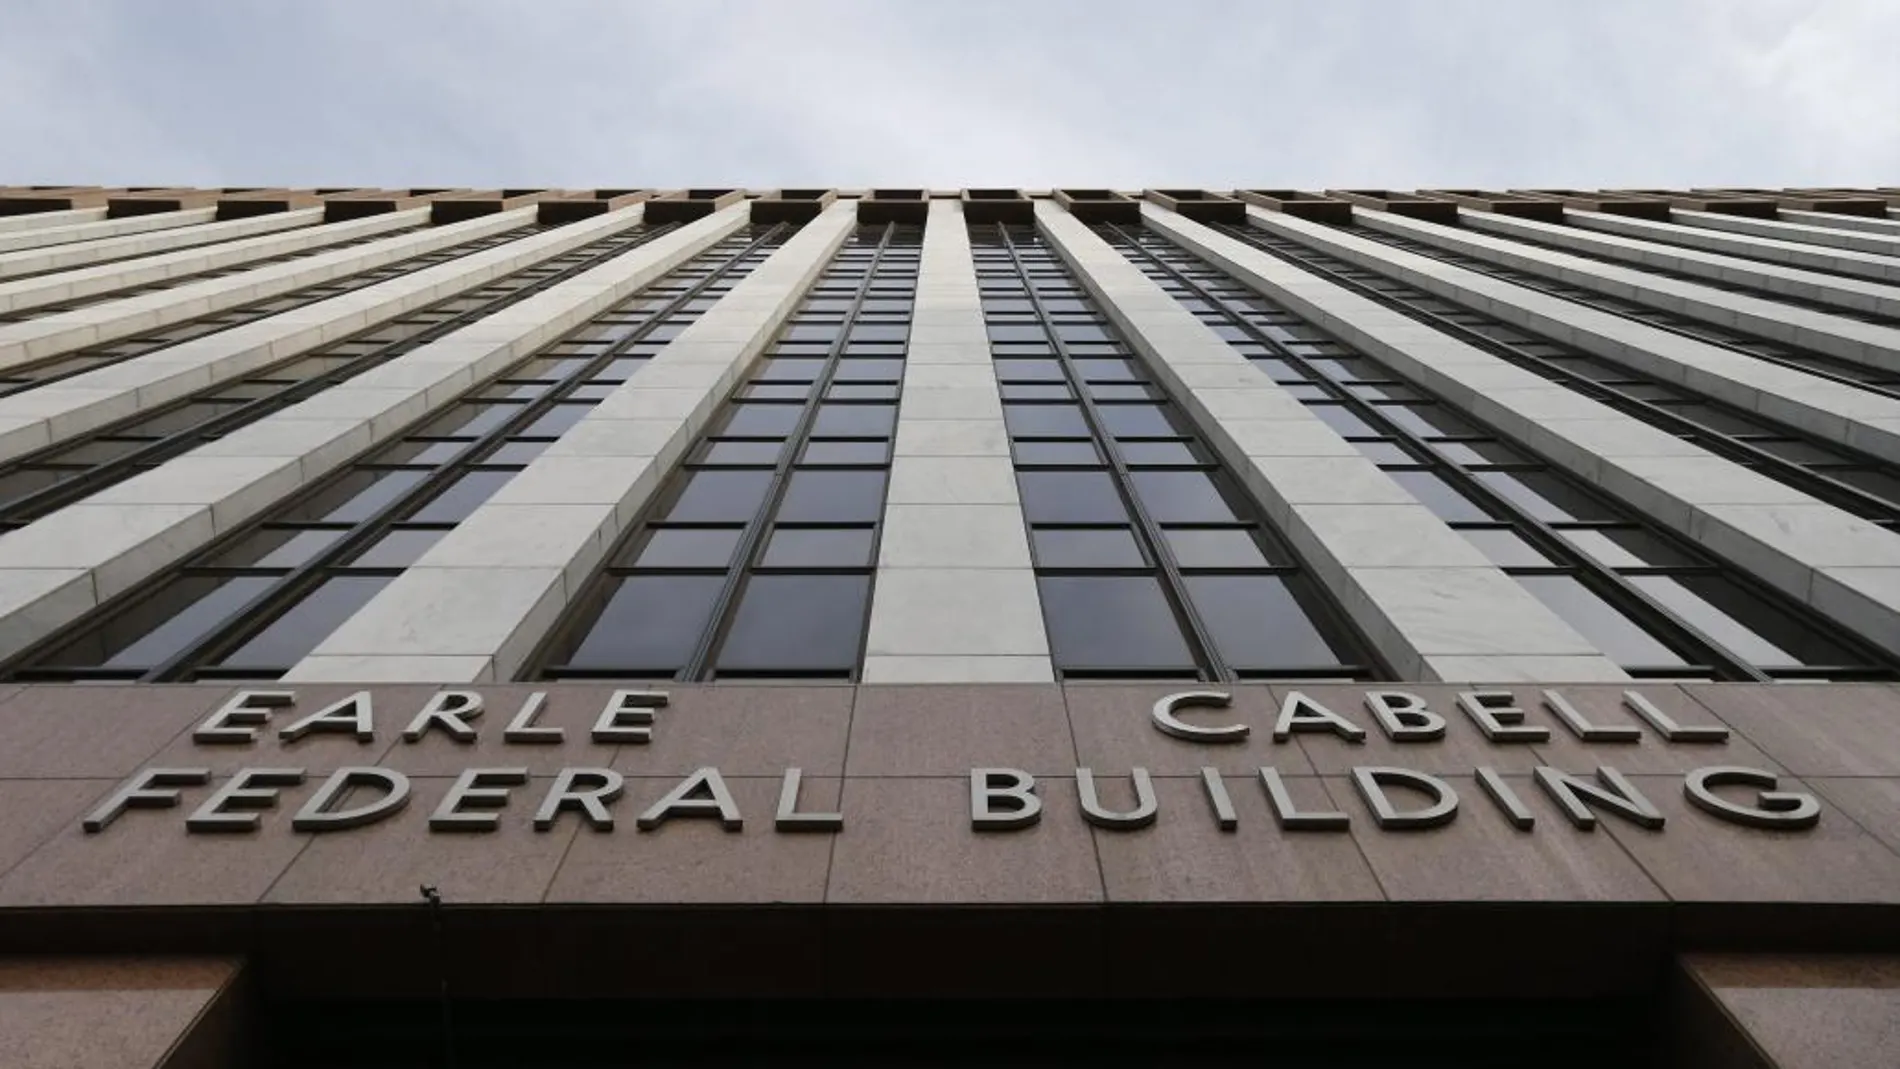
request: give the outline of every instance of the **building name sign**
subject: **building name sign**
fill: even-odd
[[[413,786],[405,773],[382,766],[343,767],[315,778],[299,767],[243,767],[214,787],[210,768],[148,766],[122,785],[82,821],[86,833],[103,833],[130,810],[179,808],[188,789],[201,796],[184,820],[189,833],[251,833],[261,828],[260,812],[277,808],[284,791],[321,780],[288,822],[294,832],[321,834],[365,827],[394,818],[408,808]],[[577,819],[597,831],[612,831],[626,787],[624,774],[605,766],[566,766],[529,799],[529,769],[500,764],[463,769],[427,819],[431,832],[491,832],[501,827],[501,809],[529,800],[534,830],[545,833]],[[284,744],[328,734],[375,741],[373,695],[365,690],[293,719],[294,691],[239,691],[193,730],[193,742],[202,747],[252,746],[271,727]],[[1286,692],[1271,729],[1275,744],[1313,733],[1364,744],[1372,729],[1394,744],[1427,746],[1444,741],[1453,719],[1406,690],[1366,690],[1362,722],[1299,691]],[[1681,776],[1686,801],[1718,820],[1754,827],[1800,831],[1815,827],[1822,811],[1815,797],[1781,788],[1775,773],[1748,767],[1709,764]],[[1435,828],[1454,821],[1467,801],[1442,777],[1395,765],[1368,764],[1352,767],[1349,779],[1374,827],[1395,832]],[[1529,780],[1573,826],[1593,830],[1601,815],[1660,831],[1666,817],[1628,778],[1604,764],[1587,776],[1540,764]],[[1351,813],[1302,805],[1276,767],[1266,764],[1244,778],[1201,767],[1202,815],[1227,832],[1239,827],[1232,791],[1261,789],[1277,826],[1284,831],[1344,831],[1352,825]],[[1567,733],[1588,744],[1636,743],[1648,733],[1670,746],[1721,745],[1730,737],[1726,726],[1680,723],[1637,690],[1624,691],[1621,702],[1641,725],[1594,723],[1559,691],[1546,689],[1540,703]],[[1135,831],[1155,823],[1160,805],[1147,768],[1074,770],[1079,817],[1097,828]],[[969,769],[969,825],[976,832],[1005,832],[1032,827],[1044,817],[1045,797],[1032,774],[1000,765]],[[1231,716],[1231,692],[1196,689],[1163,696],[1145,713],[1154,731],[1190,743],[1216,748],[1247,741],[1255,728]],[[634,825],[648,831],[675,820],[714,820],[729,831],[743,830],[746,818],[716,766],[698,768],[640,809]],[[1456,694],[1457,716],[1497,746],[1547,742],[1553,729],[1531,721],[1511,690],[1473,690]],[[588,731],[588,742],[602,746],[647,745],[663,724],[668,694],[649,690],[613,691]],[[465,745],[478,741],[487,702],[478,690],[445,690],[432,695],[399,733],[405,746],[438,735]],[[784,768],[772,827],[779,832],[835,833],[846,829],[847,813],[806,808],[800,768]],[[541,723],[547,692],[533,692],[500,731],[504,748],[558,745],[568,742],[566,729]],[[1537,823],[1524,793],[1491,766],[1472,769],[1484,800],[1522,831]]]

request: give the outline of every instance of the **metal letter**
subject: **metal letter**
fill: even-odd
[[[499,827],[499,817],[495,813],[463,813],[464,808],[498,809],[506,806],[509,800],[509,787],[526,783],[529,777],[526,768],[473,768],[464,770],[451,787],[429,819],[429,830],[448,832],[493,832]]]
[[[1681,725],[1639,692],[1627,689],[1623,695],[1624,703],[1649,724],[1670,743],[1709,744],[1726,742],[1731,734],[1727,727],[1716,725]]]
[[[1607,766],[1599,766],[1595,774],[1602,787],[1548,766],[1538,766],[1534,771],[1536,782],[1557,802],[1573,825],[1584,830],[1594,830],[1597,820],[1586,804],[1586,799],[1643,828],[1654,830],[1664,827],[1665,817],[1619,773]]]
[[[315,833],[352,829],[377,822],[405,809],[411,797],[411,783],[407,776],[397,771],[373,766],[340,767],[325,781],[292,819],[293,830]],[[381,787],[383,795],[367,803],[346,809],[332,809],[334,805],[360,787]]]
[[[1420,772],[1401,768],[1380,766],[1355,766],[1351,773],[1355,788],[1373,813],[1377,826],[1384,830],[1419,830],[1439,827],[1450,823],[1456,818],[1459,800],[1452,787],[1439,778]],[[1389,783],[1410,787],[1432,795],[1433,803],[1424,809],[1400,812],[1393,804],[1383,788]]]
[[[1524,712],[1513,704],[1515,695],[1508,691],[1472,691],[1460,693],[1457,698],[1458,705],[1477,725],[1489,740],[1495,743],[1528,743],[1549,741],[1550,731],[1541,726],[1521,726],[1524,718]],[[1503,705],[1493,704],[1501,700]]]
[[[625,778],[619,772],[605,768],[562,768],[532,821],[537,832],[549,831],[555,826],[559,813],[565,810],[575,810],[596,831],[613,831],[616,822],[606,804],[622,796]],[[586,787],[579,786],[585,780]]]
[[[653,830],[672,817],[717,817],[726,831],[735,832],[743,829],[742,817],[722,777],[715,767],[702,767],[690,775],[636,819],[640,830]]]
[[[782,832],[839,832],[843,826],[843,817],[841,813],[829,812],[798,813],[798,803],[802,780],[802,770],[795,767],[786,770],[783,778],[775,820],[775,830]]]
[[[1004,768],[975,768],[970,772],[970,798],[972,827],[976,830],[1015,830],[1031,826],[1039,822],[1043,804],[1036,792],[1036,782],[1032,776],[1020,770]],[[1005,798],[1011,803],[1006,809],[999,810],[994,803]]]
[[[1084,819],[1094,826],[1117,830],[1128,830],[1146,827],[1154,823],[1158,810],[1158,802],[1149,774],[1145,768],[1135,767],[1131,772],[1135,795],[1135,809],[1121,814],[1102,808],[1092,770],[1088,768],[1077,768],[1076,773],[1078,794]]]
[[[560,727],[537,727],[533,724],[545,706],[547,692],[536,691],[529,694],[521,708],[503,732],[504,743],[517,744],[560,744],[564,739],[564,729]]]
[[[1365,696],[1365,703],[1388,738],[1395,742],[1414,742],[1440,740],[1446,735],[1447,724],[1443,717],[1430,710],[1422,697],[1408,692],[1396,691],[1368,691]]]
[[[1744,767],[1720,766],[1695,769],[1686,776],[1684,788],[1688,801],[1705,812],[1720,819],[1741,825],[1772,830],[1803,830],[1813,828],[1819,822],[1821,807],[1814,797],[1805,793],[1776,791],[1777,777],[1770,773]],[[1755,806],[1740,805],[1717,796],[1712,789],[1726,784],[1759,788]]]
[[[1167,735],[1187,741],[1205,743],[1230,743],[1244,741],[1250,735],[1250,727],[1243,723],[1212,727],[1199,726],[1182,721],[1175,715],[1177,710],[1196,707],[1225,708],[1231,705],[1232,695],[1226,692],[1200,691],[1167,695],[1156,702],[1151,711],[1151,717],[1158,730]]]
[[[1204,789],[1220,830],[1230,832],[1236,830],[1238,822],[1237,815],[1218,768],[1210,767],[1202,767],[1201,774]]]
[[[433,727],[442,730],[458,743],[471,744],[477,741],[477,731],[464,720],[480,717],[484,711],[484,700],[479,692],[458,690],[447,690],[434,694],[402,733],[407,743],[416,743]]]
[[[353,734],[358,742],[370,742],[374,739],[372,701],[370,691],[359,691],[279,730],[279,738],[286,742],[294,742],[313,732]]]
[[[1641,733],[1639,728],[1625,725],[1607,726],[1593,724],[1556,690],[1546,689],[1542,691],[1543,703],[1580,741],[1596,743],[1640,743]]]
[[[258,732],[253,728],[232,725],[251,725],[267,723],[272,709],[291,707],[296,695],[290,691],[272,691],[240,690],[193,732],[193,742],[200,744],[247,744],[255,741]]]
[[[1487,766],[1481,766],[1476,769],[1476,775],[1480,785],[1505,814],[1509,822],[1518,830],[1531,830],[1535,824],[1535,816],[1516,793],[1495,769]]]
[[[171,808],[179,803],[179,792],[170,787],[203,785],[211,781],[210,769],[196,768],[181,769],[151,768],[141,771],[83,820],[82,827],[88,834],[102,832],[128,808]]]
[[[1300,812],[1275,768],[1268,766],[1259,768],[1259,774],[1267,792],[1270,804],[1279,827],[1285,830],[1339,831],[1349,828],[1349,818],[1345,813],[1336,811],[1322,811]]]
[[[1273,735],[1275,742],[1285,742],[1296,732],[1314,732],[1321,731],[1333,733],[1353,743],[1364,743],[1366,731],[1297,690],[1289,692],[1283,700]]]
[[[667,692],[618,690],[610,697],[592,730],[591,737],[595,743],[644,744],[651,742],[651,726],[654,722],[653,710],[668,706],[669,698]]]
[[[305,770],[298,768],[243,768],[186,819],[187,831],[192,833],[223,832],[251,832],[257,829],[260,820],[255,812],[227,812],[232,809],[252,810],[276,808],[279,787],[300,785],[305,779]]]

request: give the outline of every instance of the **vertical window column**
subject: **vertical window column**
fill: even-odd
[[[1574,251],[1590,258],[1631,264],[1640,269],[1660,269],[1671,277],[1693,281],[1706,279],[1772,299],[1787,295],[1828,307],[1893,315],[1897,297],[1881,285],[1900,281],[1900,260],[1889,254],[1823,248],[1764,236],[1728,234],[1611,214],[1571,211],[1560,224],[1477,213],[1470,214],[1466,226],[1559,251]]]
[[[310,208],[183,228],[162,241],[137,237],[0,256],[0,311],[18,312],[147,282],[192,277],[202,272],[320,248],[340,239],[325,231],[322,208]]]
[[[191,224],[191,220],[173,218],[174,212],[108,219],[106,206],[88,208],[73,208],[0,217],[0,252],[5,252],[161,229]]]
[[[1334,679],[1378,677],[1387,672],[1248,497],[1183,412],[1049,243],[1027,227],[985,226],[972,231],[973,255],[1055,669],[1064,678]]]
[[[1724,292],[1710,284],[1666,278],[1658,269],[1630,269],[1540,247],[1523,237],[1507,238],[1369,213],[1365,218],[1378,228],[1335,229],[1262,211],[1250,227],[1342,259],[1483,312],[1514,327],[1554,337],[1583,350],[1684,383],[1721,400],[1754,409],[1890,460],[1900,460],[1900,407],[1889,382],[1900,365],[1900,330],[1890,323],[1854,321],[1843,309],[1825,313],[1798,306],[1796,296],[1764,298]],[[1517,272],[1514,276],[1453,264],[1394,245],[1392,237],[1439,247]]]
[[[1260,368],[1296,394],[1539,597],[1634,674],[1715,675],[1721,678],[1877,678],[1891,674],[1891,658],[1827,624],[1824,584],[1838,575],[1890,588],[1897,545],[1891,533],[1796,492],[1412,319],[1284,259],[1275,251],[1157,210],[1148,224],[1247,287],[1242,295],[1198,298],[1203,311],[1232,310],[1239,319],[1222,325]],[[1822,545],[1832,562],[1857,553],[1868,566],[1837,569],[1806,564]],[[1879,623],[1865,634],[1894,634],[1892,623]]]
[[[743,212],[708,217],[637,246],[581,274],[389,361],[357,377],[0,537],[0,656],[34,643],[39,650],[21,659],[27,664],[69,656],[62,648],[72,634],[111,633],[100,652],[74,646],[74,669],[121,657],[121,648],[173,617],[178,607],[137,622],[139,604],[178,576],[177,565],[219,552],[207,542],[245,530],[253,518],[372,447],[411,431],[415,423],[575,328],[607,311],[744,224]],[[198,650],[181,661],[148,645],[133,662],[110,670],[134,678],[194,670],[190,659],[209,653],[198,630],[166,639]],[[352,527],[397,499],[392,494],[348,521]],[[223,611],[190,627],[230,628]],[[83,599],[72,596],[74,575],[84,580]],[[377,484],[395,492],[401,476]],[[245,612],[248,599],[225,608]]]
[[[427,220],[425,208],[362,220],[365,227],[348,232],[356,238],[368,232],[396,234],[358,246],[341,248],[271,266],[250,268],[227,276],[207,278],[142,296],[111,300],[24,321],[0,324],[0,366],[12,366],[222,313],[243,306],[249,306],[303,287],[327,282],[397,260],[526,225],[532,221],[532,211],[508,212],[444,226],[405,230]]]
[[[1035,578],[962,206],[953,200],[931,202],[903,380],[904,403],[899,414],[863,671],[865,682],[1050,681],[1053,676]]]
[[[922,238],[916,227],[854,225],[853,204],[830,209],[850,238],[816,277],[801,275],[791,316],[660,488],[640,522],[607,555],[606,566],[581,595],[528,674],[557,678],[854,678],[860,663]]]
[[[514,677],[551,631],[563,632],[562,616],[584,618],[620,585],[609,550],[668,482],[666,475],[744,370],[752,364],[853,230],[853,204],[835,205],[803,228],[710,308],[689,306],[682,311],[703,314],[660,349],[636,378],[615,388],[549,448],[284,676],[290,680],[421,679],[464,682]],[[696,629],[704,606],[668,594],[634,601],[624,612],[596,621],[607,642],[630,642],[656,628]],[[782,618],[798,634],[823,635],[816,604],[793,592]],[[814,478],[810,498],[799,503],[817,521],[834,512],[825,493],[836,485]],[[860,390],[895,381],[895,372],[867,359]],[[720,536],[696,532],[669,545],[703,553]],[[864,433],[826,421],[820,434],[863,437]],[[693,506],[728,507],[731,498],[716,494]],[[608,555],[607,574],[588,579]],[[790,391],[798,381],[760,385]],[[800,366],[795,360],[777,369],[787,375]],[[844,442],[826,448],[847,451],[856,443]]]
[[[408,276],[377,294],[370,328],[230,377],[213,365],[210,382],[172,400],[152,385],[138,386],[134,403],[151,407],[16,459],[0,461],[0,531],[14,529],[312,397],[597,266],[668,231],[669,227],[635,227],[580,244],[556,230],[514,243],[501,236],[485,240],[507,248],[472,252],[460,258],[438,253],[451,269]],[[461,291],[385,320],[376,312],[414,302],[446,287]],[[54,411],[69,426],[82,426],[72,409]],[[495,271],[524,261],[530,266],[495,277]],[[8,376],[0,372],[0,394],[8,391]],[[0,422],[5,422],[6,402],[0,398]],[[195,365],[174,368],[180,378]]]
[[[1053,204],[1038,205],[1038,224],[1145,352],[1154,368],[1192,402],[1209,435],[1314,562],[1327,562],[1325,579],[1403,678],[1434,679],[1622,680],[1628,677],[1603,652],[1488,561],[1342,437],[1273,383],[1217,334],[1083,224]]]

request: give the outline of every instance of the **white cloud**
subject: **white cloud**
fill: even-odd
[[[1325,4],[1259,0],[961,0],[953,5],[863,0],[720,0],[613,3],[566,0],[362,0],[246,6],[203,0],[5,0],[0,37],[0,181],[582,185],[1042,184],[1371,185],[1825,184],[1888,181],[1900,167],[1899,5],[1887,0],[1492,0],[1338,0]]]

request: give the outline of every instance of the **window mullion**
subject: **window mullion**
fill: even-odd
[[[781,224],[735,251],[723,254],[720,265],[657,308],[643,310],[640,325],[563,375],[561,379],[540,396],[518,404],[490,400],[491,405],[512,407],[517,410],[457,449],[454,455],[436,464],[417,484],[396,495],[359,521],[346,534],[285,575],[235,615],[145,674],[149,681],[184,679],[235,649],[302,602],[320,586],[340,574],[346,562],[387,534],[400,518],[431,499],[480,464],[476,459],[545,411],[590,376],[626,354],[687,303],[723,278],[751,252],[773,241],[785,227]],[[480,395],[527,361],[520,361],[463,394],[450,407]],[[400,436],[371,453],[371,457],[402,446],[407,440]],[[357,460],[344,470],[351,473],[374,461]],[[384,569],[367,569],[346,574],[372,575]],[[422,418],[423,425],[441,414],[436,410]],[[540,353],[560,344],[558,340],[542,347]]]
[[[766,490],[755,513],[745,525],[706,626],[679,676],[687,680],[705,679],[733,621],[739,594],[758,563],[768,539],[764,537],[781,505],[793,466],[810,438],[814,424],[838,370],[853,325],[878,277],[878,270],[897,232],[897,224],[884,224],[878,242],[841,322],[837,337],[833,340],[813,381],[797,421],[786,436]]]

